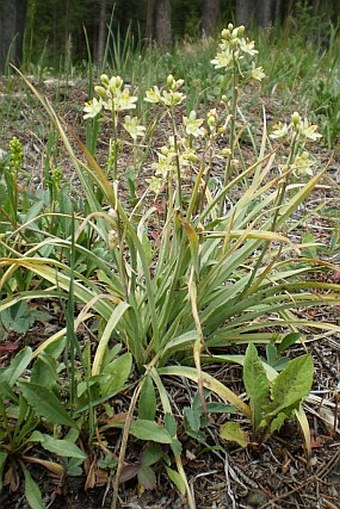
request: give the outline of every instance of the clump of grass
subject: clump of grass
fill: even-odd
[[[241,87],[253,87],[264,78],[263,68],[257,65],[255,43],[244,36],[244,27],[228,26],[222,33],[218,50],[212,62],[218,71],[219,100],[204,113],[186,106],[185,80],[169,73],[163,85],[155,84],[141,95],[119,76],[103,74],[84,110],[91,146],[91,151],[28,80],[22,78],[44,107],[67,152],[81,184],[86,204],[83,211],[75,198],[73,210],[62,209],[60,173],[56,172],[50,189],[48,210],[31,210],[29,216],[18,213],[15,225],[5,218],[1,229],[0,290],[5,295],[0,307],[1,314],[19,302],[40,298],[65,300],[66,327],[43,342],[33,353],[29,348],[16,362],[20,369],[9,368],[2,374],[12,413],[22,405],[32,416],[32,430],[47,423],[59,426],[54,436],[38,431],[24,437],[28,444],[38,442],[47,450],[65,457],[68,444],[73,443],[71,459],[84,461],[75,443],[92,448],[97,435],[100,449],[113,461],[100,437],[113,428],[125,426],[119,457],[109,464],[116,473],[112,507],[115,507],[129,433],[142,440],[164,443],[173,456],[152,452],[162,462],[169,477],[194,509],[195,504],[182,463],[177,424],[171,400],[163,381],[167,375],[195,380],[202,412],[208,413],[205,389],[252,421],[255,432],[264,428],[259,414],[266,412],[265,432],[260,437],[276,432],[288,417],[296,416],[303,431],[307,453],[311,454],[309,429],[301,403],[310,388],[313,367],[309,356],[302,358],[309,371],[303,379],[303,390],[297,395],[288,370],[278,374],[277,364],[260,360],[252,348],[247,355],[229,355],[229,345],[258,344],[271,345],[276,355],[295,341],[303,341],[305,330],[339,330],[335,325],[300,318],[299,309],[309,307],[339,304],[339,284],[316,281],[313,276],[319,271],[334,270],[334,264],[300,255],[304,246],[294,244],[290,236],[299,220],[294,216],[324,175],[327,167],[316,173],[308,146],[320,137],[315,125],[295,111],[288,122],[279,123],[269,135],[264,112],[261,132],[251,136],[253,151],[250,164],[242,157],[241,134],[250,126],[239,100]],[[253,365],[261,366],[260,378],[266,382],[266,391],[274,390],[270,409],[265,407],[265,399],[249,388],[251,404],[207,372],[204,366],[212,362],[236,362],[251,371]],[[123,423],[112,415],[111,398],[124,390],[132,393],[130,406]],[[103,167],[96,160],[95,143],[103,123],[110,134],[106,163]],[[83,345],[77,340],[76,330],[91,319],[96,342]],[[11,165],[4,166],[6,191],[15,191]],[[1,408],[5,421],[3,444],[12,438],[7,408]],[[123,193],[127,156],[132,176],[128,192]],[[21,375],[31,362],[36,375],[23,383]],[[281,401],[276,393],[285,383],[290,397]],[[6,296],[16,279],[27,285]],[[26,493],[37,492],[26,473]],[[23,452],[23,442],[16,437],[16,451]],[[145,126],[141,118],[146,104],[149,109]],[[1,457],[4,466],[9,455],[6,446]],[[152,471],[146,469],[148,482],[154,485]],[[56,380],[61,375],[70,381],[67,385]],[[43,398],[56,403],[45,407],[41,402]],[[19,210],[28,202],[24,199],[16,203]],[[44,373],[50,385],[42,387]],[[142,466],[151,466],[144,458]],[[66,435],[61,426],[70,429]]]

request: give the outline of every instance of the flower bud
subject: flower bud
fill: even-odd
[[[301,124],[301,117],[299,113],[295,111],[291,116],[291,120],[294,127],[296,127]]]
[[[96,85],[94,88],[95,91],[97,95],[103,99],[105,99],[107,94],[107,90],[103,87],[99,85]]]
[[[220,155],[224,157],[229,157],[231,156],[231,152],[230,148],[225,148],[220,151]]]
[[[169,76],[168,74],[167,81],[167,85],[170,89],[172,88],[175,81],[173,76],[171,73]]]
[[[108,74],[103,74],[100,76],[100,80],[102,84],[107,86],[109,83],[109,79],[107,75]]]
[[[245,26],[241,25],[236,29],[237,31],[237,37],[241,38],[243,35],[245,31]]]

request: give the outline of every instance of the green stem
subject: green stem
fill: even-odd
[[[170,113],[172,128],[173,135],[174,139],[174,145],[176,156],[175,155],[176,167],[177,181],[177,185],[176,204],[178,208],[182,209],[182,201],[181,178],[181,173],[179,157],[179,152],[178,141],[177,130],[174,116],[174,112],[172,108],[171,107]]]
[[[118,180],[118,134],[117,130],[118,116],[117,112],[114,109],[112,112],[112,118],[113,138],[114,151],[113,172],[113,180],[116,181]]]
[[[236,117],[238,97],[238,87],[237,89],[238,81],[237,64],[234,53],[233,56],[233,70],[232,89],[233,97],[232,95],[231,118],[230,128],[229,143],[230,154],[228,157],[226,165],[224,174],[223,187],[227,185],[230,174],[232,167],[232,162],[234,158],[235,154],[235,142],[236,138],[235,134]],[[220,214],[223,214],[224,201],[222,201],[220,208]]]

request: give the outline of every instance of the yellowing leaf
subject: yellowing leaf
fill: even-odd
[[[222,439],[230,441],[235,442],[242,447],[247,447],[250,443],[248,439],[247,433],[242,430],[241,429],[238,423],[234,422],[228,422],[220,427],[220,435]]]

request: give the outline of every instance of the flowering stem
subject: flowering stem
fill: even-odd
[[[213,158],[213,150],[211,142],[209,145],[209,151],[208,166],[205,174],[203,187],[200,204],[199,205],[199,214],[201,214],[203,210],[205,197],[206,197],[206,193],[209,181],[212,166]]]
[[[174,117],[174,113],[173,109],[171,109],[170,114],[172,126],[173,135],[174,139],[174,145],[176,156],[175,155],[176,166],[177,180],[177,184],[176,205],[181,209],[182,207],[182,201],[181,178],[180,164],[179,155],[179,149],[178,144],[177,131]]]
[[[229,138],[229,145],[230,153],[228,157],[225,169],[224,175],[223,188],[227,185],[231,170],[232,166],[232,162],[234,158],[235,146],[235,127],[236,113],[238,97],[238,89],[237,87],[238,83],[237,64],[234,52],[233,54],[233,85],[232,89],[233,93],[232,101],[231,114],[230,133]],[[223,214],[224,203],[221,201],[221,206],[220,213]]]
[[[282,183],[279,187],[278,192],[276,203],[276,208],[273,220],[271,231],[275,231],[276,226],[282,204],[288,183],[290,172],[288,171]],[[293,161],[296,150],[297,145],[298,133],[295,133],[291,144],[291,148],[287,163],[287,169],[289,169]]]
[[[112,111],[112,115],[113,137],[114,158],[113,163],[113,180],[115,183],[118,179],[118,148],[118,135],[117,130],[118,116],[117,112],[113,109]]]

